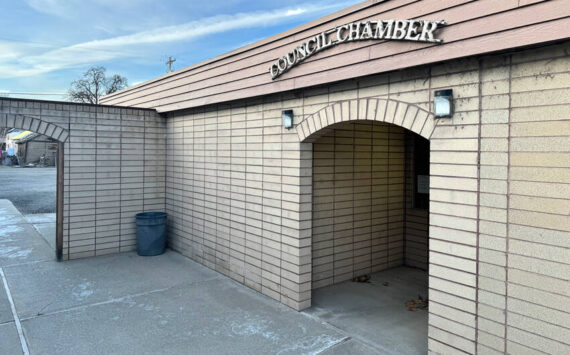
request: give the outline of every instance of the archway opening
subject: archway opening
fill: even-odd
[[[363,340],[376,350],[390,353],[396,348],[401,353],[425,353],[427,349],[428,284],[429,172],[429,141],[413,132],[390,123],[362,120],[337,123],[326,127],[313,142],[312,207],[312,308],[308,311],[345,330],[352,336]]]
[[[9,265],[55,259],[62,260],[63,243],[63,143],[48,133],[41,134],[18,125],[18,127],[0,127],[0,218],[3,228],[0,234],[0,265]],[[19,124],[24,121],[14,121]]]

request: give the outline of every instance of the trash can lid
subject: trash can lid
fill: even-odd
[[[166,217],[168,213],[164,212],[142,212],[144,213],[140,213],[136,214],[136,218],[139,219],[148,219]]]

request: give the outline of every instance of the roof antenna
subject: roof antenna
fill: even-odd
[[[166,61],[167,66],[168,64],[168,69],[167,73],[173,72],[172,71],[172,65],[176,60],[176,59],[171,57],[170,55],[168,61]]]

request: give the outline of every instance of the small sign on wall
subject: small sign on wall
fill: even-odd
[[[417,192],[420,193],[425,194],[429,194],[429,175],[418,175],[417,178]]]

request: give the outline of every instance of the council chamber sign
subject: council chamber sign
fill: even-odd
[[[443,43],[442,39],[436,38],[434,32],[439,28],[446,25],[445,21],[398,20],[379,20],[377,21],[354,22],[320,33],[297,47],[275,62],[269,69],[272,79],[275,79],[311,56],[328,48],[344,43],[367,40],[387,40],[410,41],[430,43]]]

